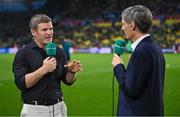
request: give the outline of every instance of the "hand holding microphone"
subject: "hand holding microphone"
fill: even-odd
[[[56,55],[56,45],[54,43],[50,42],[46,45],[45,49],[46,53],[49,57],[46,58],[43,62],[43,66],[42,66],[44,69],[46,73],[51,72],[52,72],[56,69],[57,63],[56,58],[53,57]]]
[[[118,64],[124,64],[123,60],[122,60],[121,56],[124,52],[125,48],[125,44],[126,45],[124,40],[117,40],[114,45],[113,47],[114,55],[114,56],[112,60],[112,64],[114,67]]]
[[[47,57],[43,62],[43,66],[41,67],[43,67],[45,72],[48,73],[48,72],[52,72],[56,69],[57,63],[55,58],[53,58]]]
[[[114,54],[114,56],[112,60],[112,64],[114,67],[118,64],[124,64],[123,59],[119,56],[116,54]]]

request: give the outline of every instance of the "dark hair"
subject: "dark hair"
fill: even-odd
[[[33,30],[37,29],[38,25],[38,24],[43,23],[47,23],[52,21],[51,18],[44,14],[38,14],[34,16],[31,18],[29,25],[30,27],[30,29],[35,29]]]

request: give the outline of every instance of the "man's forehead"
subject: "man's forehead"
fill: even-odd
[[[40,23],[38,24],[38,28],[52,28],[53,27],[52,22],[47,22],[49,23]]]

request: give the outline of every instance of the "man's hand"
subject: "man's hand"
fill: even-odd
[[[77,72],[82,71],[82,66],[80,62],[81,61],[74,60],[70,62],[67,64],[63,66],[67,68],[68,68],[69,72],[70,72],[74,74]]]
[[[114,67],[118,64],[124,64],[124,63],[121,57],[116,54],[114,54],[114,56],[112,60],[112,64]]]
[[[42,67],[46,73],[51,72],[55,70],[57,65],[56,59],[54,58],[47,57],[43,62],[43,66]]]
[[[51,72],[55,70],[57,65],[56,60],[55,58],[46,57],[48,58],[44,59],[42,67],[41,67],[35,71],[31,73],[26,74],[25,77],[26,87],[29,88],[33,86],[42,78],[44,78],[43,76],[49,72]]]

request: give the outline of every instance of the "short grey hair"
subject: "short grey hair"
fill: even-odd
[[[32,29],[36,30],[38,26],[38,24],[43,23],[48,23],[52,21],[52,19],[46,15],[44,14],[38,14],[34,16],[31,18],[29,25],[30,27],[30,29]]]
[[[147,33],[150,29],[152,25],[152,21],[153,17],[151,11],[146,7],[142,5],[137,5],[129,7],[124,10],[123,11],[121,15],[123,20],[128,23],[131,23],[133,20],[134,22],[138,28],[140,32],[141,31],[143,33]]]

